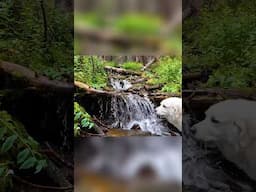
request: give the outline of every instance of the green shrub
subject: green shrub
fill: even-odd
[[[152,35],[156,35],[159,33],[159,29],[161,29],[161,20],[155,16],[139,14],[128,14],[122,16],[117,20],[115,24],[115,28],[120,32],[126,33],[129,35],[141,35],[145,36]]]
[[[211,87],[221,87],[226,88],[249,87],[252,79],[255,79],[255,75],[254,72],[247,68],[233,67],[234,68],[226,67],[221,67],[221,68],[216,70],[209,78],[208,82],[207,82],[206,86]]]
[[[101,88],[106,86],[107,84],[107,75],[104,69],[104,61],[98,57],[96,56],[75,56],[74,61],[74,66],[75,80],[83,82],[95,88]]]
[[[162,57],[159,61],[157,66],[153,69],[153,72],[156,74],[152,81],[155,84],[163,84],[164,86],[161,91],[176,93],[181,91],[182,79],[182,64],[181,59],[168,57],[166,56],[167,57]]]
[[[183,39],[184,43],[184,59],[183,61],[191,71],[195,69],[211,69],[212,73],[206,85],[212,87],[212,86],[231,87],[247,87],[256,83],[256,77],[246,68],[250,68],[251,71],[256,71],[256,67],[255,63],[256,57],[256,22],[255,24],[256,16],[255,10],[256,6],[255,2],[249,1],[241,1],[231,5],[229,1],[225,1],[216,3],[215,7],[211,10],[204,8],[200,14],[199,18],[195,20],[193,18],[186,21],[183,29],[185,35]]]
[[[124,69],[137,71],[141,69],[142,69],[143,65],[143,64],[136,62],[126,62],[122,64],[122,66]]]
[[[117,63],[116,63],[112,61],[105,61],[104,64],[105,66],[116,67],[117,67]]]
[[[89,129],[93,128],[94,124],[91,119],[91,117],[85,110],[85,109],[76,102],[74,102],[74,134],[75,136],[79,136],[80,135],[80,131],[83,130]]]
[[[0,124],[0,177],[7,176],[7,172],[11,169],[30,170],[34,170],[35,174],[39,172],[47,166],[47,162],[43,155],[39,151],[39,145],[33,138],[29,136],[24,127],[21,123],[15,120],[5,111],[0,111],[0,117],[1,115]]]
[[[73,73],[73,67],[72,63],[73,57],[73,34],[71,29],[70,31],[70,25],[73,21],[73,14],[64,13],[58,9],[51,7],[47,1],[43,0],[47,19],[47,37],[45,34],[40,3],[39,1],[30,0],[22,1],[4,0],[0,2],[1,17],[0,22],[1,29],[0,36],[0,60],[5,60],[26,66],[40,74],[49,76],[50,78],[63,79],[72,79]]]

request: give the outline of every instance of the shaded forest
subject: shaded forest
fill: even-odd
[[[73,103],[71,102],[73,97],[73,74],[73,24],[72,3],[69,1],[57,1],[53,0],[45,1],[34,1],[30,0],[22,1],[4,0],[0,2],[0,24],[1,28],[0,37],[0,152],[0,191],[54,191],[58,190],[67,191],[73,191],[73,158],[72,154],[73,148]]]

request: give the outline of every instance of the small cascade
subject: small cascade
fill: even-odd
[[[163,132],[166,128],[162,125],[161,120],[157,117],[154,104],[145,96],[143,97],[136,94],[126,93],[124,94],[116,95],[112,97],[111,102],[111,113],[113,122],[112,127],[125,129],[128,130],[135,129],[139,129],[143,131],[158,135],[163,135]],[[111,79],[111,84],[114,89],[119,91],[128,89],[133,86],[129,81],[125,80]]]
[[[127,90],[132,87],[132,85],[129,81],[125,80],[115,79],[111,78],[110,81],[111,86],[116,90],[122,91]]]
[[[114,121],[112,125],[113,127],[125,129],[129,130],[134,129],[140,129],[143,131],[158,135],[162,135],[165,128],[162,124],[160,120],[157,116],[155,112],[155,108],[152,102],[146,97],[142,97],[138,95],[132,94],[127,94],[125,95],[121,95],[113,96],[111,102],[111,107],[112,117]]]

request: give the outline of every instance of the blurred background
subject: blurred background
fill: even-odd
[[[181,33],[182,11],[181,0],[128,0],[124,1],[118,0],[75,0],[75,48],[76,54],[121,54],[133,53],[140,54],[163,54],[174,55],[181,54]]]
[[[75,153],[75,192],[82,192],[86,191],[97,192],[105,192],[132,191],[136,192],[147,191],[169,191],[176,192],[182,190],[181,184],[182,180],[182,152],[181,137],[168,138],[158,137],[143,138],[139,137],[134,137],[132,138],[99,138],[77,139],[75,144],[76,148]]]

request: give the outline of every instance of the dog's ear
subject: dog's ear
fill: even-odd
[[[238,128],[239,134],[239,141],[240,147],[246,147],[248,143],[248,132],[246,124],[243,120],[239,119],[234,121],[234,125]]]

